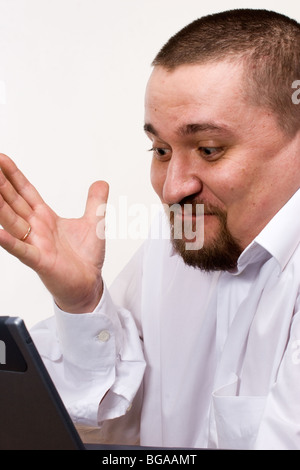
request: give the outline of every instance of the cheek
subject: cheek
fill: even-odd
[[[240,190],[237,197],[234,198],[232,203],[229,206],[227,212],[227,225],[229,230],[234,237],[239,240],[240,244],[243,249],[254,239],[264,226],[270,215],[270,197],[265,197],[263,193],[257,187],[255,191],[244,191]]]
[[[253,187],[253,178],[251,173],[239,165],[236,164],[232,164],[225,167],[225,166],[214,167],[214,171],[210,174],[210,178],[207,178],[207,185],[218,200],[222,201],[224,207],[228,210],[231,208],[237,207],[244,204],[247,200],[251,199],[251,195]]]
[[[163,189],[165,178],[165,173],[161,167],[161,165],[160,164],[158,169],[158,165],[157,162],[154,158],[152,161],[150,174],[150,178],[152,186],[154,190],[161,200],[162,200]]]

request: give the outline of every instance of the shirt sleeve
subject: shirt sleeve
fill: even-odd
[[[37,325],[30,331],[34,341],[71,417],[75,423],[91,426],[101,425],[102,421],[122,416],[129,410],[133,399],[139,388],[143,377],[145,366],[142,347],[137,328],[132,316],[127,309],[115,306],[106,286],[101,301],[93,313],[81,314],[70,314],[62,311],[55,305],[55,316]]]

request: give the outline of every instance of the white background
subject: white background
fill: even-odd
[[[170,36],[195,19],[206,14],[234,8],[262,8],[276,10],[300,21],[300,5],[294,0],[209,1],[191,0],[0,0],[0,151],[12,157],[51,207],[62,216],[77,217],[82,215],[89,185],[95,180],[104,179],[110,183],[110,202],[118,206],[118,195],[127,196],[128,204],[141,203],[149,207],[158,201],[152,190],[149,179],[150,155],[147,150],[150,146],[143,132],[143,103],[145,86],[151,70],[150,64],[157,52]],[[1,276],[0,291],[0,315],[22,316],[29,327],[52,314],[52,299],[34,272],[0,249]],[[143,240],[109,240],[104,274],[108,285]]]

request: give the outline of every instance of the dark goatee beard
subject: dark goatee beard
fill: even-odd
[[[210,242],[205,242],[205,235],[202,247],[196,250],[187,249],[187,241],[183,238],[178,238],[174,237],[174,214],[170,211],[170,216],[171,238],[173,247],[176,253],[180,255],[185,263],[189,266],[200,269],[207,272],[216,271],[227,271],[234,270],[237,266],[237,262],[242,250],[237,240],[234,239],[227,227],[227,216],[226,212],[216,207],[203,203],[205,208],[205,213],[210,214],[218,218],[219,222],[219,229],[214,238]],[[193,200],[192,205],[196,208],[196,204]],[[183,203],[180,205],[183,207]]]

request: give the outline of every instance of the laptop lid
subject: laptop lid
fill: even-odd
[[[0,450],[81,450],[85,448],[59,395],[49,375],[22,319],[15,317],[0,317]]]
[[[63,403],[47,370],[22,319],[17,317],[0,316],[0,450],[102,450],[111,460],[111,452],[122,450],[128,451],[139,450],[151,451],[149,455],[153,456],[155,450],[169,452],[174,449],[128,445],[93,444],[83,443]],[[143,458],[138,461],[143,463]],[[179,451],[183,453],[183,447]]]

